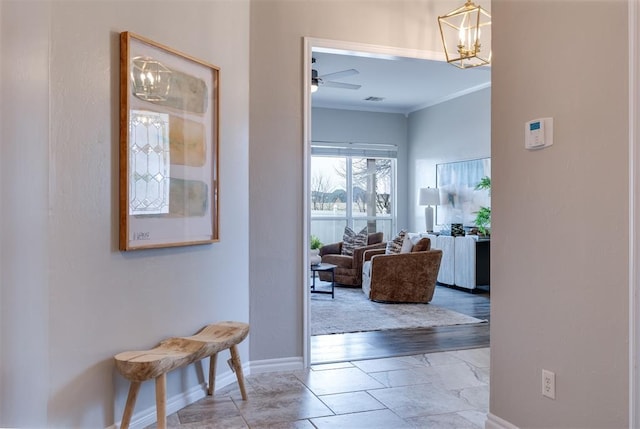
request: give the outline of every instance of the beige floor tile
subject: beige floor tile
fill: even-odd
[[[436,366],[458,364],[464,362],[461,358],[456,357],[455,352],[451,351],[452,352],[444,352],[432,353],[424,355],[424,357],[429,366]]]
[[[449,413],[445,414],[442,414],[416,417],[405,419],[416,428],[448,429],[482,429],[484,426],[477,426],[474,422],[470,421],[456,413]]]
[[[382,404],[366,392],[348,392],[350,393],[345,393],[329,395],[325,395],[318,397],[336,414],[344,414],[377,410],[386,408]]]
[[[276,423],[264,425],[255,425],[250,428],[252,429],[315,429],[312,423],[308,420],[296,420],[298,421]]]
[[[216,398],[227,397],[236,399],[237,398],[241,398],[241,395],[238,384],[235,382],[231,384],[226,386],[225,386],[220,389],[216,390],[214,397]],[[251,385],[249,385],[245,378],[245,388],[248,394],[253,392]]]
[[[177,412],[181,424],[197,422],[202,422],[221,421],[227,419],[232,420],[237,417],[241,417],[240,413],[234,402],[228,397],[221,397],[218,395],[214,397],[206,397]]]
[[[490,348],[479,348],[477,349],[460,350],[453,352],[455,356],[477,367],[482,368],[489,368],[490,364]]]
[[[310,370],[261,374],[245,377],[249,401],[242,401],[237,382],[219,389],[213,397],[206,397],[167,417],[167,427],[183,429],[362,429],[393,428],[480,429],[484,427],[489,403],[489,348],[323,365],[314,365]]]
[[[409,356],[388,358],[367,360],[353,362],[354,365],[367,373],[379,372],[410,368],[415,367],[423,367],[429,364],[425,360],[423,355],[419,355],[415,356]]]
[[[174,429],[250,429],[249,427],[242,417],[237,416],[218,420],[200,421],[189,423],[182,424]],[[175,428],[168,428],[173,429]]]
[[[466,410],[468,411],[463,411],[456,413],[475,424],[479,428],[484,429],[487,417],[487,412],[480,411],[476,410]]]
[[[461,390],[459,394],[461,398],[467,401],[473,408],[478,410],[487,412],[489,405],[489,390],[488,386],[479,386],[475,387],[472,387]]]
[[[412,368],[381,372],[371,373],[369,375],[374,378],[387,387],[395,387],[430,383],[433,378],[433,370],[428,367],[414,367]]]
[[[380,410],[365,412],[341,415],[330,417],[311,419],[312,423],[319,429],[409,429],[413,427],[410,424],[389,410]]]
[[[301,371],[296,373],[297,377],[316,395],[322,395],[360,391],[380,388],[384,388],[385,386],[364,372],[357,368],[346,368],[324,371]]]
[[[310,370],[317,371],[346,368],[352,368],[354,365],[350,362],[340,362],[336,363],[324,364],[312,365]]]
[[[324,403],[309,391],[305,390],[292,393],[282,393],[278,394],[270,393],[255,394],[247,402],[235,402],[242,416],[251,427],[278,423],[291,422],[318,417],[334,415],[333,413]]]
[[[444,390],[440,387],[429,384],[416,385],[384,389],[369,391],[370,394],[388,408],[400,416],[404,418],[414,417],[428,415],[448,413],[473,409],[467,401],[458,397],[455,393]]]
[[[480,381],[485,382],[483,383],[489,384],[490,380],[490,369],[488,368],[478,368],[476,371],[476,375]]]
[[[426,377],[435,385],[441,386],[447,390],[454,390],[477,386],[483,386],[487,384],[484,380],[483,374],[479,372],[478,368],[474,367],[467,363],[461,363],[459,364],[430,367],[425,369]]]
[[[245,383],[248,387],[248,396],[250,393],[257,394],[266,394],[293,393],[307,390],[303,382],[296,377],[295,373],[289,372],[278,372],[276,373],[266,373],[247,377]]]

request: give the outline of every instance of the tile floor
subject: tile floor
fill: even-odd
[[[242,429],[352,429],[361,428],[372,429],[435,428],[476,429],[483,428],[489,402],[489,348],[481,348],[410,356],[317,365],[307,370],[252,375],[245,378],[249,401],[243,401],[236,383],[219,390],[214,397],[206,397],[168,417],[167,426],[179,428]]]

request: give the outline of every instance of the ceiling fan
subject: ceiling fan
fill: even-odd
[[[318,70],[312,69],[311,86],[311,91],[316,92],[319,86],[323,86],[335,88],[356,90],[362,87],[360,85],[341,82],[337,82],[331,79],[339,79],[359,74],[359,71],[355,69],[350,69],[318,76]],[[315,58],[312,58],[312,63],[315,63]]]

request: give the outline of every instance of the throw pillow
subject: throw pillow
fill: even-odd
[[[407,231],[402,229],[392,240],[387,242],[387,245],[385,250],[385,254],[393,254],[400,253]]]
[[[364,227],[360,232],[356,234],[350,227],[345,227],[342,246],[341,254],[349,256],[352,256],[355,248],[361,247],[367,245],[367,237],[368,239],[367,227]]]
[[[430,250],[431,245],[431,241],[428,237],[424,237],[419,240],[413,247],[411,251],[414,252],[419,252],[426,251]]]
[[[410,233],[406,234],[402,244],[402,246],[399,253],[410,253],[413,246],[413,240]]]

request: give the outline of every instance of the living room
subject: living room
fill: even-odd
[[[341,241],[345,223],[357,231],[363,226],[369,225],[384,233],[384,241],[391,240],[400,229],[425,232],[425,207],[419,204],[419,188],[436,187],[436,166],[454,165],[461,161],[490,160],[490,69],[457,70],[438,61],[393,57],[381,59],[372,54],[321,50],[313,53],[315,75],[340,77],[338,89],[320,84],[318,91],[312,94],[311,141],[311,234],[326,244]],[[358,160],[366,154],[371,157],[389,157],[390,167],[378,166],[377,187],[391,193],[383,195],[386,206],[379,205],[373,218],[365,215],[365,205],[353,203],[353,216],[345,216],[343,192],[349,187],[367,186],[365,180],[358,181],[358,177],[345,181],[344,157],[351,154]],[[344,316],[344,324],[339,323],[340,318],[333,317],[331,303],[322,302],[324,297],[312,297],[311,313],[312,333],[369,330],[373,328],[367,323],[354,323],[354,315]],[[340,356],[339,351],[329,352],[330,344],[342,342],[345,349],[350,349],[344,336],[339,340],[312,338],[311,361],[316,362],[322,356]],[[444,215],[446,210],[440,210],[435,231],[448,229],[451,222]],[[355,305],[349,289],[339,287],[338,298],[348,299],[350,305]],[[391,101],[366,102],[362,99],[379,94]],[[446,273],[453,261],[453,249],[449,248],[449,257],[443,264]],[[429,322],[416,320],[406,326],[430,326]],[[316,327],[318,318],[332,322],[321,328]],[[385,76],[384,80],[371,84],[372,76]],[[455,123],[458,117],[466,117],[461,127]],[[442,282],[453,286],[454,280],[443,277]],[[379,329],[395,325],[384,323],[380,319]],[[461,323],[452,316],[450,324]],[[484,170],[490,176],[490,162]],[[401,97],[413,90],[411,97]],[[430,77],[417,84],[422,76]]]

